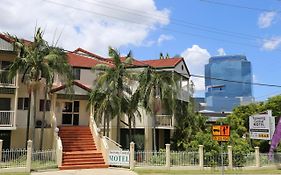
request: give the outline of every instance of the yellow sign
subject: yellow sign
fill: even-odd
[[[213,140],[218,141],[229,141],[229,136],[213,136]]]
[[[212,129],[213,140],[220,141],[229,141],[230,133],[230,126],[228,125],[214,125],[213,124]]]

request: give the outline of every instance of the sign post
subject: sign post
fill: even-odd
[[[219,142],[221,147],[221,161],[222,171],[222,175],[224,174],[224,169],[223,152],[223,142],[229,141],[230,135],[230,126],[228,125],[213,125],[212,128],[212,136],[213,140],[215,140]]]

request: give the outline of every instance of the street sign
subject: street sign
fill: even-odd
[[[271,111],[268,111],[267,114],[259,114],[253,115],[249,117],[249,128],[250,138],[252,139],[271,140],[272,137],[275,130],[275,118],[272,116]]]
[[[230,133],[230,126],[228,125],[214,125],[213,124],[212,129],[213,140],[220,141],[229,141]]]

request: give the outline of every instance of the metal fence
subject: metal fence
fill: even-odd
[[[139,151],[137,151],[139,152],[135,152],[135,156],[136,166],[164,166],[166,163],[166,152],[162,151],[154,152]]]
[[[202,164],[206,167],[213,167],[220,166],[224,165],[222,166],[227,166],[228,164],[228,154],[226,153],[218,154],[220,153],[215,154],[211,152],[207,152],[205,153],[204,154],[204,164]]]
[[[57,167],[56,158],[56,151],[54,150],[45,150],[41,151],[36,151],[32,152],[32,158],[31,165],[31,169],[35,170],[42,169],[46,169],[55,168]]]
[[[199,164],[199,153],[197,152],[186,152],[182,151],[178,152],[174,151],[171,151],[170,158],[171,166],[198,166]]]
[[[9,150],[2,150],[1,160],[0,164],[0,168],[8,168],[21,167],[25,167],[26,165],[27,154],[27,150],[23,149],[13,149]]]

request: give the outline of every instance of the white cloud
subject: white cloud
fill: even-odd
[[[270,27],[275,18],[277,14],[277,12],[271,11],[269,12],[264,12],[260,14],[258,21],[258,26],[261,28],[266,28]]]
[[[155,4],[154,0],[130,1],[132,0],[118,0],[114,1],[106,0],[101,1],[73,0],[63,0],[59,1],[53,0],[29,0],[25,1],[17,0],[12,1],[8,0],[2,0],[0,8],[0,17],[1,21],[0,32],[8,32],[27,39],[32,39],[34,31],[35,25],[42,27],[45,31],[44,37],[48,42],[53,42],[55,30],[58,36],[60,32],[63,32],[58,44],[66,49],[72,50],[78,47],[82,47],[89,50],[103,55],[107,55],[107,49],[109,45],[117,48],[131,44],[137,46],[142,45],[147,39],[149,32],[153,31],[162,26],[169,24],[169,10],[165,9],[158,9]],[[49,2],[53,2],[66,5],[61,6]],[[133,23],[128,23],[129,20]],[[125,9],[120,7],[127,7]]]
[[[197,45],[193,45],[191,48],[187,48],[181,55],[184,58],[190,72],[192,74],[204,75],[204,68],[205,64],[207,64],[209,59],[211,56],[207,49],[204,49]],[[192,81],[194,82],[195,87],[195,91],[201,91],[201,92],[205,90],[205,86],[204,79],[202,78],[196,78],[192,77]]]
[[[158,39],[157,42],[157,43],[159,46],[162,42],[174,39],[174,37],[170,35],[167,35],[161,34]]]
[[[221,56],[226,55],[226,54],[223,48],[219,48],[217,51],[219,56]]]
[[[277,48],[281,45],[281,36],[276,36],[278,37],[273,37],[269,39],[265,39],[263,42],[263,43],[262,47],[264,50],[271,51]]]

